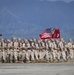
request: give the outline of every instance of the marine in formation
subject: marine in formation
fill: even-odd
[[[55,39],[48,39],[44,40],[30,39],[31,40],[27,39],[14,38],[16,37],[12,38],[10,39],[12,40],[6,39],[0,39],[0,62],[3,63],[28,63],[26,62],[31,63],[33,62],[34,64],[35,62],[39,63],[42,62],[40,63],[45,62],[62,62],[62,61],[66,62],[70,60],[73,60],[74,56],[74,44],[71,38],[69,41],[70,42],[65,42],[63,38],[59,39],[61,40]]]

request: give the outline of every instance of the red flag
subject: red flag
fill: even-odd
[[[54,33],[52,34],[52,38],[60,38],[60,30],[58,29],[54,29]]]
[[[45,31],[41,34],[39,34],[40,39],[47,39],[54,38],[52,39],[56,38],[60,38],[60,30],[56,28],[55,27],[52,31],[49,27],[48,29],[44,30]],[[53,32],[53,33],[52,34],[52,32]]]
[[[49,33],[45,32],[41,34],[39,34],[40,38],[40,39],[44,39],[51,38],[53,36]]]
[[[57,38],[60,38],[60,31],[61,30],[57,29]]]

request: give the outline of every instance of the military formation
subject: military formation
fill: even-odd
[[[12,38],[10,39],[12,40],[6,39],[2,39],[1,37],[0,42],[0,63],[33,63],[31,62],[36,63],[49,62],[53,62],[57,61],[55,62],[60,62],[62,61],[67,62],[69,60],[73,60],[74,56],[74,44],[71,38],[69,41],[70,42],[65,42],[63,38],[59,39],[47,39],[43,40],[31,39],[30,40],[26,39],[14,38],[16,37]]]

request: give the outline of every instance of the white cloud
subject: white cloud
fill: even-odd
[[[67,3],[72,2],[70,1],[74,1],[74,0],[39,0],[42,1],[63,1]]]

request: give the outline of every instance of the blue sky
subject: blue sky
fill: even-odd
[[[74,1],[74,0],[0,0],[0,32],[3,33],[3,37],[5,38],[9,38],[14,36],[18,37],[22,37],[22,38],[26,37],[27,38],[31,38],[33,37],[38,38],[38,34],[42,32],[43,30],[47,28],[56,26],[61,29],[61,36],[64,37],[65,37],[68,39],[71,37],[73,37],[74,38],[73,32],[74,28],[74,2],[70,2],[73,1]],[[54,2],[56,1],[62,1],[60,2]],[[69,36],[67,37],[65,36]],[[65,2],[62,2],[63,1]]]
[[[74,1],[74,0],[39,0],[42,1],[63,1],[69,3],[69,2]]]
[[[24,0],[25,1],[54,1],[52,2],[57,1],[63,1],[67,3],[74,1],[74,0]],[[19,2],[24,1],[22,0],[5,0],[7,1],[4,0],[0,0],[0,2],[3,2],[4,4],[4,1],[6,2],[10,1],[8,2],[13,1],[17,2],[15,1],[21,1]]]

